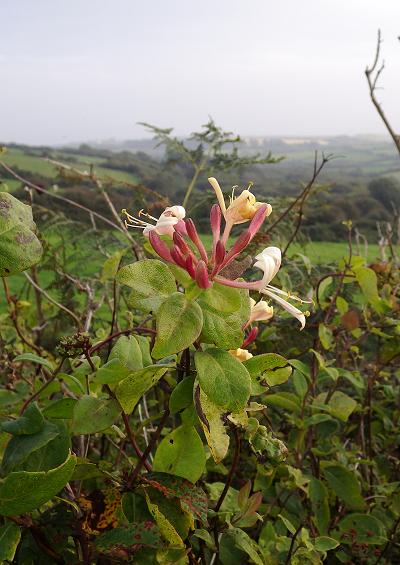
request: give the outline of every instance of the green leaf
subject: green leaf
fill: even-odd
[[[124,527],[117,527],[101,534],[96,538],[95,543],[98,550],[103,553],[122,548],[127,549],[132,549],[139,544],[140,546],[156,548],[162,545],[161,537],[158,529],[155,523],[151,522],[134,524]]]
[[[162,304],[157,312],[156,321],[157,334],[154,346],[152,352],[152,356],[157,359],[163,358],[184,350],[191,345],[200,335],[203,323],[203,315],[200,306],[195,302],[187,301],[183,293],[175,292],[168,297]]]
[[[239,348],[243,341],[243,326],[249,318],[250,314],[250,305],[249,294],[247,290],[230,289],[238,293],[240,300],[240,308],[232,312],[226,312],[222,309],[213,306],[204,299],[204,293],[199,300],[199,304],[202,309],[204,319],[201,340],[206,343],[211,343],[222,349],[234,349]]]
[[[93,434],[104,430],[110,427],[118,417],[120,412],[120,408],[118,404],[114,399],[104,398],[100,399],[89,395],[85,395],[75,404],[73,412],[72,431],[76,434]]]
[[[12,522],[8,521],[4,525],[0,527],[0,562],[2,563],[5,561],[13,561],[17,548],[21,539],[21,531],[19,526]]]
[[[143,395],[159,381],[166,373],[169,367],[156,365],[152,365],[131,374],[119,383],[115,390],[116,396],[126,414],[130,414]]]
[[[63,419],[71,419],[73,416],[73,410],[77,400],[73,398],[68,398],[66,397],[53,401],[43,410],[43,414],[48,418]]]
[[[237,548],[245,552],[250,558],[251,562],[257,565],[264,565],[264,560],[259,552],[260,552],[258,545],[246,532],[239,528],[230,528],[228,531],[228,535],[232,537]]]
[[[5,277],[22,272],[40,261],[43,252],[41,243],[35,234],[36,228],[35,224],[33,220],[31,207],[22,203],[9,193],[4,192],[0,192],[0,276]]]
[[[206,494],[201,488],[183,478],[160,472],[151,472],[141,477],[144,483],[159,491],[165,498],[178,498],[184,510],[191,513],[194,517],[202,522],[207,522],[207,517],[208,503]]]
[[[144,522],[148,520],[151,520],[151,516],[149,512],[145,498],[137,493],[129,491],[122,494],[121,505],[123,513],[127,520],[132,523],[140,522]]]
[[[322,466],[323,473],[329,485],[342,501],[348,509],[359,510],[365,508],[365,503],[361,493],[361,488],[356,476],[353,472],[341,465],[335,464],[326,464]]]
[[[308,379],[310,379],[310,368],[308,365],[297,359],[289,359],[288,361],[292,367],[301,373]]]
[[[355,513],[346,516],[340,521],[334,534],[339,539],[340,543],[352,545],[355,541],[359,544],[364,544],[381,545],[387,542],[387,537],[385,528],[382,522],[374,516],[365,514]]]
[[[285,460],[288,454],[288,449],[284,443],[273,435],[264,425],[260,425],[256,418],[249,418],[246,430],[246,436],[254,453],[265,457],[274,464],[277,464]]]
[[[153,361],[150,354],[150,343],[148,338],[144,336],[140,335],[135,336],[141,350],[143,367],[146,367],[153,364]]]
[[[3,422],[1,425],[2,430],[13,435],[30,435],[38,433],[43,429],[44,423],[44,418],[36,402],[33,402],[29,404],[24,413],[15,420]]]
[[[143,369],[142,352],[138,342],[134,336],[121,336],[115,344],[110,353],[109,360],[118,359],[124,367],[132,371]]]
[[[297,396],[291,393],[282,392],[280,393],[268,394],[263,398],[263,402],[268,405],[276,406],[284,409],[290,412],[297,413],[301,413],[301,406],[299,400]]]
[[[203,352],[198,351],[195,355],[195,363],[198,374],[198,378],[200,386],[211,402],[226,410],[236,412],[245,407],[250,396],[250,391],[251,385],[250,376],[245,366],[226,351],[214,348],[210,348]]]
[[[241,309],[241,293],[240,289],[229,287],[215,283],[208,290],[204,290],[201,296],[201,300],[212,308],[220,312],[231,313]]]
[[[224,349],[238,349],[243,342],[244,336],[240,319],[238,315],[234,314],[227,314],[214,309],[199,299],[199,304],[202,310],[204,319],[201,337],[201,342],[213,344]]]
[[[323,482],[313,477],[312,477],[308,486],[308,495],[310,499],[314,522],[318,529],[319,533],[323,534],[327,532],[330,521],[330,512],[328,492]]]
[[[316,550],[319,551],[323,551],[325,552],[336,548],[339,544],[335,539],[326,536],[322,536],[314,539],[314,545]]]
[[[293,535],[295,534],[296,530],[296,528],[289,519],[285,517],[281,514],[278,514],[278,516],[282,521],[289,532]]]
[[[193,426],[183,425],[174,430],[163,439],[158,446],[154,459],[153,470],[164,472],[182,477],[194,483],[200,478],[204,470],[206,462],[204,448],[201,440],[196,430]]]
[[[302,401],[303,400],[308,390],[308,384],[307,380],[304,375],[300,371],[296,370],[294,370],[292,378],[293,386],[296,392],[296,393]]]
[[[58,427],[53,423],[46,421],[43,426],[42,430],[38,433],[29,435],[23,435],[13,436],[8,443],[4,453],[2,464],[2,472],[7,475],[10,471],[19,469],[31,453],[42,448],[56,437],[59,433]]]
[[[64,421],[59,420],[53,423],[57,428],[59,433],[54,438],[39,449],[32,451],[24,461],[20,469],[15,469],[13,470],[38,471],[47,471],[60,465],[67,457],[71,447],[70,433]]]
[[[116,278],[119,283],[126,285],[134,289],[129,298],[129,305],[134,308],[147,312],[151,311],[156,312],[161,304],[168,296],[176,291],[176,285],[174,277],[167,265],[160,261],[155,259],[146,259],[126,266],[119,270]]]
[[[332,330],[325,325],[321,323],[320,322],[318,329],[318,333],[321,343],[325,350],[329,350],[333,347],[334,343],[334,339],[333,337]]]
[[[353,268],[357,281],[361,288],[363,294],[365,298],[374,308],[378,312],[382,312],[383,308],[382,301],[378,294],[377,277],[376,273],[372,269],[362,266],[358,266],[357,268]]]
[[[49,360],[43,358],[35,354],[27,352],[22,354],[15,357],[13,361],[16,362],[27,361],[33,363],[42,365],[49,369],[51,371],[55,370],[52,364]]]
[[[76,480],[84,480],[94,478],[103,477],[104,479],[104,474],[99,468],[96,464],[92,463],[85,459],[78,458],[71,480],[75,481]]]
[[[292,373],[292,368],[288,361],[283,357],[274,353],[267,353],[252,357],[243,363],[252,378],[252,394],[259,394],[265,391],[262,385],[275,386],[287,382]]]
[[[163,537],[167,542],[170,546],[177,547],[184,547],[184,543],[182,539],[174,527],[167,518],[160,510],[157,504],[153,503],[148,496],[147,492],[145,492],[146,499],[149,510],[155,521]]]
[[[209,447],[214,461],[218,464],[224,459],[228,452],[230,439],[226,431],[226,427],[223,421],[223,418],[226,412],[222,409],[211,402],[204,392],[197,385],[195,389],[195,393],[194,397],[196,410],[200,421]]]
[[[186,377],[179,383],[177,385],[172,392],[169,401],[169,407],[171,414],[174,414],[181,411],[189,406],[193,403],[193,390],[195,378],[194,376],[192,377]]]
[[[321,393],[314,399],[313,407],[328,411],[331,415],[343,421],[347,421],[352,412],[354,411],[357,406],[357,402],[352,398],[340,391],[335,391],[326,405],[325,400],[327,396],[327,393]]]
[[[110,360],[101,367],[96,371],[96,382],[103,384],[108,384],[110,385],[118,383],[122,380],[126,378],[132,371],[125,366],[124,366],[120,360],[116,358]]]
[[[117,273],[121,259],[125,252],[124,250],[118,250],[111,255],[111,256],[107,258],[103,265],[100,280],[103,283],[110,279],[114,279]]]
[[[71,478],[76,462],[75,456],[70,454],[64,463],[58,467],[46,472],[28,472],[24,471],[11,473],[5,479],[0,481],[0,514],[6,516],[19,515],[39,507],[57,494],[67,483]]]

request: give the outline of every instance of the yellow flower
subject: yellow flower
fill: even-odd
[[[238,360],[238,361],[243,362],[253,357],[253,356],[248,350],[239,348],[234,350],[229,350],[229,353]]]
[[[231,225],[243,223],[252,219],[259,208],[265,204],[261,202],[257,202],[256,197],[247,189],[243,190],[239,196],[235,197],[233,190],[229,205],[227,208],[222,191],[218,182],[213,176],[208,179],[216,194],[220,208],[227,224]],[[271,205],[267,204],[268,208],[266,216],[269,216],[272,211]]]

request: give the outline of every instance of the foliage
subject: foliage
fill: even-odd
[[[317,265],[302,253],[288,259],[273,280],[274,289],[294,303],[280,303],[291,314],[298,295],[314,301],[304,331],[277,306],[272,319],[255,318],[251,299],[271,285],[264,270],[264,286],[254,286],[260,278],[260,268],[244,272],[241,260],[249,252],[254,258],[261,250],[259,237],[267,206],[256,202],[242,226],[238,240],[219,230],[218,207],[212,211],[210,245],[202,247],[190,222],[174,222],[173,238],[152,229],[149,241],[128,234],[118,222],[108,231],[76,224],[58,225],[52,218],[43,224],[43,209],[34,201],[34,209],[41,209],[42,246],[31,254],[21,247],[13,260],[13,272],[26,270],[23,287],[13,287],[14,276],[4,278],[4,307],[0,315],[1,363],[1,402],[0,560],[18,563],[236,563],[277,564],[395,563],[399,561],[400,510],[398,428],[400,413],[398,401],[400,339],[398,289],[400,282],[395,246],[386,245],[387,260],[370,262],[356,254],[352,225],[347,223],[348,245],[345,258],[336,263]],[[4,199],[18,212],[10,229],[28,229],[37,242],[30,210],[9,195]],[[303,209],[300,200],[281,222],[295,230]],[[242,210],[240,196],[232,200],[225,219]],[[276,252],[267,247],[266,264],[275,266]],[[264,231],[275,223],[274,213]]]

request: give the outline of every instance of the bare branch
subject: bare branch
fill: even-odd
[[[400,135],[395,132],[384,112],[381,104],[376,97],[376,93],[378,81],[385,67],[384,61],[383,60],[378,69],[380,58],[380,54],[382,41],[380,29],[378,31],[378,35],[375,56],[373,63],[371,67],[366,66],[365,73],[369,88],[370,98],[386,128],[393,140],[400,156]]]

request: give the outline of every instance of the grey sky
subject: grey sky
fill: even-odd
[[[1,0],[0,67],[0,140],[34,143],[57,143],[114,137],[118,139],[145,137],[144,131],[136,122],[147,121],[164,127],[175,126],[177,134],[187,134],[205,122],[209,113],[222,126],[245,135],[328,135],[385,132],[369,101],[363,71],[373,57],[378,26],[383,30],[383,52],[386,62],[380,97],[394,124],[400,127],[400,0],[146,0]]]

